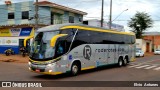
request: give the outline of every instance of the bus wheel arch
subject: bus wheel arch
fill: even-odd
[[[120,56],[118,60],[118,66],[121,67],[123,65],[124,61],[123,60],[123,56]]]
[[[71,64],[70,72],[71,70],[71,75],[76,76],[81,70],[81,64],[80,60],[76,60],[72,62],[74,63]]]

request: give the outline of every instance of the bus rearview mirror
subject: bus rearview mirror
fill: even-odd
[[[34,37],[35,36],[30,36],[24,39],[24,47],[26,47],[27,41],[28,40]]]
[[[55,46],[56,42],[59,37],[67,36],[69,34],[60,34],[53,36],[50,42],[50,46],[53,47]]]

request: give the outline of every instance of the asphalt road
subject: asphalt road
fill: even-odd
[[[22,63],[4,62],[0,62],[0,81],[138,81],[160,81],[160,55],[155,55],[153,56],[137,58],[137,60],[136,61],[131,63],[127,66],[123,67],[117,67],[114,65],[96,69],[84,71],[77,76],[75,76],[73,77],[67,74],[64,74],[56,76],[43,75],[31,72],[28,70],[28,66],[27,63]],[[116,90],[122,89],[122,88],[118,87],[117,88],[107,87],[72,87],[68,88],[60,87],[54,87],[54,89],[63,90],[61,89],[66,89],[70,90],[75,89],[85,89],[89,90],[93,89],[97,89],[101,90],[102,89],[107,90],[105,89]],[[137,89],[144,90],[149,89],[147,90],[153,89],[153,87],[152,88],[140,87],[122,87],[126,90],[133,90]],[[157,89],[158,90],[160,88],[154,88],[155,89],[153,90]],[[0,90],[4,89],[5,88],[0,88]],[[51,89],[53,88],[49,88],[47,89]],[[14,89],[18,90],[15,88],[14,88]],[[27,89],[29,88],[24,88]]]

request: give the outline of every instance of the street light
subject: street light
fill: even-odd
[[[118,18],[121,14],[128,10],[129,9],[126,9],[122,11],[116,18],[111,21],[112,22]]]
[[[112,22],[118,18],[121,14],[128,10],[128,9],[123,10],[116,18],[112,20],[112,0],[110,2],[110,14],[109,25],[109,29],[111,29]]]

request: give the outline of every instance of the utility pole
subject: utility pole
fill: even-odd
[[[109,24],[109,29],[111,29],[112,21],[112,0],[110,0],[110,11]]]
[[[102,4],[101,15],[101,27],[103,27],[103,22],[104,18],[103,20],[104,7],[104,0],[102,0]]]
[[[38,17],[39,19],[38,12],[38,0],[36,0],[35,9],[35,32],[38,28]]]

